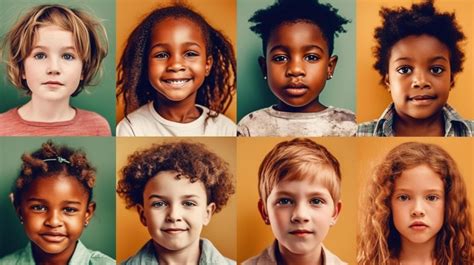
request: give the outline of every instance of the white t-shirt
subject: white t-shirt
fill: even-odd
[[[187,123],[180,123],[167,120],[158,114],[153,106],[152,102],[149,103],[142,106],[128,115],[128,119],[125,118],[120,121],[116,128],[116,132],[117,136],[236,136],[236,126],[234,122],[225,116],[220,114],[215,117],[210,117],[206,120],[210,111],[208,108],[200,105],[195,105],[202,110],[202,114],[194,121]]]
[[[333,136],[351,136],[355,134],[357,127],[354,113],[348,110],[331,106],[320,112],[303,113],[299,112],[286,112],[276,110],[273,105],[266,108],[255,111],[247,115],[241,119],[238,125],[238,134],[242,136]]]

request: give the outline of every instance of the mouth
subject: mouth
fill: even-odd
[[[299,237],[304,237],[315,233],[313,232],[308,230],[300,229],[296,230],[293,230],[289,232],[292,235]]]
[[[183,86],[192,80],[191,78],[185,78],[181,79],[162,79],[162,82],[166,85],[170,87],[177,88],[179,88]]]
[[[161,231],[162,231],[169,234],[178,234],[184,232],[188,231],[186,230],[188,229],[174,228],[167,228],[165,229],[161,229]]]
[[[63,86],[64,84],[58,81],[46,81],[48,82],[44,82],[43,85],[50,86]]]
[[[62,233],[52,232],[41,233],[40,235],[45,241],[53,243],[57,243],[61,242],[67,238],[67,235]]]
[[[424,230],[428,228],[428,225],[423,222],[419,221],[417,221],[413,223],[408,227],[416,231],[420,231]]]
[[[437,99],[437,96],[429,95],[414,95],[416,96],[412,96],[408,97],[408,101],[410,101],[414,103],[421,104],[425,104],[429,103],[434,100]]]
[[[300,96],[305,94],[308,90],[309,89],[308,86],[301,82],[291,82],[293,83],[289,83],[285,88],[286,93],[292,96]]]

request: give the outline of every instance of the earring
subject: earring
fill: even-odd
[[[334,226],[335,225],[335,221],[333,219],[330,223],[330,226]]]
[[[265,223],[265,224],[269,225],[270,223],[269,219],[267,218],[266,217],[264,221]]]
[[[88,225],[88,221],[85,221],[84,223],[84,227],[87,227]]]
[[[267,76],[264,76],[263,79],[266,80],[267,80]]]
[[[24,220],[22,216],[19,217],[20,221],[20,224],[24,224]]]
[[[331,80],[333,77],[334,76],[330,73],[329,72],[327,80]]]

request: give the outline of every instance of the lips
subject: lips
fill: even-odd
[[[162,79],[162,82],[166,85],[170,87],[177,88],[179,88],[183,86],[193,79],[187,78],[177,78],[175,79]]]
[[[179,233],[187,231],[187,229],[177,228],[164,228],[166,229],[161,229],[161,231],[162,231],[169,234],[179,234]]]
[[[301,82],[291,82],[293,83],[289,83],[285,88],[285,92],[289,95],[292,96],[301,96],[305,94],[308,90],[308,86]]]
[[[61,82],[57,81],[48,81],[43,83],[44,85],[53,86],[61,86],[65,85]]]
[[[428,225],[423,222],[420,221],[416,221],[412,223],[409,227],[410,228],[417,231],[420,231],[425,229],[428,228]]]
[[[58,243],[66,239],[67,235],[63,233],[59,232],[44,232],[46,233],[41,233],[40,236],[46,241],[53,243]]]
[[[293,230],[289,232],[290,234],[300,237],[302,237],[313,234],[313,232],[309,230],[301,229],[296,229],[298,230]]]
[[[436,96],[428,95],[418,95],[410,97],[408,99],[413,101],[430,100],[436,99]]]

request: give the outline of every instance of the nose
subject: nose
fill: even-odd
[[[302,60],[301,60],[297,58],[291,58],[293,59],[289,59],[288,66],[286,74],[288,77],[292,77],[305,76],[305,71]]]
[[[51,227],[58,227],[62,226],[62,220],[61,213],[57,211],[50,211],[48,214],[47,218],[45,221],[45,225]]]
[[[185,66],[183,61],[182,60],[181,56],[171,56],[168,62],[167,70],[173,72],[185,71]]]
[[[419,199],[415,200],[413,207],[411,211],[411,216],[414,217],[422,217],[426,214],[425,213],[423,202],[423,201]]]
[[[56,75],[60,74],[60,66],[59,59],[53,57],[49,57],[51,58],[48,58],[48,62],[47,73],[49,75]]]
[[[296,204],[296,205],[292,213],[291,220],[292,223],[305,223],[309,221],[308,213],[308,209],[306,208],[304,204]]]
[[[424,71],[420,70],[416,71],[415,71],[412,78],[412,88],[421,89],[427,89],[431,88],[431,85],[427,77],[427,75]]]
[[[181,211],[181,207],[177,205],[171,205],[168,209],[167,215],[166,217],[166,221],[174,223],[175,222],[182,221]]]

